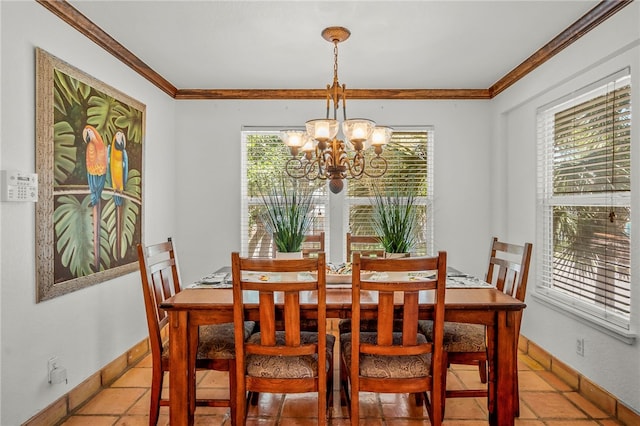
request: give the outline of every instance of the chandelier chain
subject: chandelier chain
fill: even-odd
[[[334,85],[339,85],[338,78],[338,42],[336,39],[334,42]]]

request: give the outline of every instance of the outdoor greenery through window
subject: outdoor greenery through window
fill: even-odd
[[[273,253],[273,240],[260,217],[263,204],[263,195],[270,193],[275,185],[282,181],[285,162],[290,158],[289,150],[282,142],[277,131],[243,131],[243,142],[242,215],[241,231],[242,235],[242,253],[249,256],[260,257],[270,257]],[[312,181],[301,179],[299,184],[308,186],[313,195],[313,221],[308,233],[312,234],[324,231],[328,224],[326,218],[326,209],[328,202],[328,195],[325,181]]]
[[[628,329],[630,322],[630,245],[630,228],[631,158],[630,147],[631,119],[630,79],[628,69],[538,110],[538,261],[539,293],[557,301],[565,308],[597,319],[619,328]]]
[[[394,132],[391,141],[385,148],[384,155],[388,162],[388,169],[384,176],[377,178],[365,178],[357,180],[351,180],[347,189],[348,207],[345,212],[348,216],[347,222],[349,227],[349,231],[354,235],[375,235],[372,200],[375,195],[376,187],[382,193],[399,195],[406,198],[413,194],[417,205],[418,229],[415,246],[410,252],[415,255],[430,255],[429,248],[433,247],[432,216],[432,191],[433,161],[432,148],[433,130],[412,131]]]

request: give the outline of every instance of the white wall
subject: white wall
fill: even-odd
[[[322,101],[174,101],[35,2],[0,2],[2,56],[0,169],[35,170],[34,47],[40,47],[147,105],[145,152],[145,242],[158,242],[173,234],[177,241],[184,281],[189,282],[228,262],[231,250],[239,250],[240,136],[242,126],[293,126],[324,113]],[[390,125],[435,125],[435,223],[435,248],[448,250],[450,264],[479,275],[484,272],[490,236],[516,241],[535,240],[535,108],[575,86],[579,87],[625,62],[638,69],[638,38],[639,6],[636,2],[492,101],[349,101],[352,116],[367,116]],[[34,204],[0,203],[1,405],[0,425],[16,425],[26,420],[147,335],[137,272],[36,305],[35,301]],[[637,392],[640,382],[638,345],[629,346],[546,308],[529,295],[522,333],[640,411]],[[69,371],[69,384],[52,386],[46,382],[46,361],[55,354]],[[585,336],[585,358],[576,358],[573,343],[576,332]],[[640,312],[640,299],[637,294],[639,272],[637,262],[634,266],[634,312]],[[638,131],[634,128],[634,170],[640,170]],[[635,188],[633,214],[638,221],[640,198]],[[535,287],[535,268],[531,273],[530,291]],[[640,242],[640,227],[634,228],[634,239]],[[630,49],[622,49],[627,43],[637,43]],[[636,89],[633,104],[640,105]],[[632,85],[640,87],[636,73]],[[637,259],[638,247],[632,248]],[[633,323],[638,328],[637,313]]]
[[[2,409],[0,425],[17,425],[25,421],[147,336],[139,276],[137,272],[41,303],[35,304],[35,203],[0,203],[1,261],[1,398]],[[174,101],[34,1],[11,2],[1,1],[2,67],[2,123],[0,145],[0,168],[35,172],[35,47],[39,47],[138,100],[147,105],[145,152],[144,198],[146,211],[145,236],[148,241],[160,241],[175,230],[174,202],[176,169],[172,157],[174,146]],[[50,385],[47,381],[47,360],[55,355],[68,372],[68,384]]]
[[[640,134],[638,130],[640,97],[640,4],[634,2],[554,58],[493,100],[494,145],[492,151],[503,166],[494,168],[495,173],[491,180],[498,191],[494,196],[501,208],[495,209],[495,227],[503,227],[510,241],[534,241],[534,249],[540,242],[536,240],[536,109],[550,102],[628,66],[632,69],[632,106],[634,121],[632,132],[632,165],[634,185],[632,191],[632,221],[640,224],[640,186],[637,181],[640,168]],[[529,277],[527,307],[523,318],[522,333],[561,360],[613,394],[630,407],[640,412],[640,349],[637,343],[631,345],[548,307],[535,298],[537,279],[534,257]],[[634,226],[632,254],[632,329],[637,333],[640,328],[640,299],[639,295],[640,273],[639,255],[640,227]],[[575,349],[577,338],[584,338],[585,357],[578,356]]]
[[[303,124],[306,120],[324,114],[324,101],[179,101],[177,105],[176,124],[176,140],[180,147],[176,156],[179,189],[176,195],[181,272],[186,282],[190,282],[224,265],[230,265],[230,251],[240,250],[240,213],[241,145],[240,132],[243,126],[275,126],[280,129]],[[490,206],[486,195],[489,191],[489,146],[490,124],[487,101],[348,101],[351,116],[364,116],[392,126],[435,125],[435,249],[447,250],[450,264],[481,275],[485,272],[490,238]]]
[[[2,352],[0,348],[0,420],[1,422],[2,404],[2,400],[1,396],[2,392],[2,376],[1,372],[2,360]],[[2,128],[3,130],[2,121],[2,102],[0,102],[0,142],[1,144]],[[2,339],[2,332],[3,324],[2,317],[0,314],[0,343]],[[0,54],[0,82],[2,81],[2,59]],[[1,287],[2,279],[0,274],[0,308],[2,303],[2,296]],[[2,21],[2,8],[0,5],[0,25]],[[2,244],[0,244],[0,262],[2,258]],[[0,48],[2,45],[2,31],[0,31]],[[0,207],[0,224],[2,223],[2,210]],[[0,84],[0,99],[2,99],[2,85]],[[0,241],[2,240],[2,229],[0,225]],[[2,151],[0,148],[0,165],[1,163],[2,157],[1,153]]]

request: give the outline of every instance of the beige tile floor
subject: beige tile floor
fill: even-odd
[[[529,356],[519,353],[519,367],[521,414],[515,425],[530,426],[609,426],[621,424],[588,401],[552,373],[544,369]],[[104,389],[78,409],[61,423],[65,426],[100,426],[104,425],[133,426],[148,424],[149,390],[151,379],[150,355],[138,363],[127,371],[109,387]],[[315,425],[317,421],[315,394],[283,395],[262,394],[256,407],[250,407],[247,425]],[[424,407],[418,407],[405,395],[365,393],[361,395],[361,425],[423,425],[430,424]],[[479,426],[488,425],[485,403],[482,398],[447,399],[444,425]],[[197,373],[198,394],[228,394],[226,373],[210,371]],[[480,385],[477,369],[466,366],[453,366],[448,375],[448,387],[476,387]],[[195,425],[231,425],[228,409],[220,408],[197,407],[195,419]],[[349,420],[346,408],[340,406],[336,379],[331,425],[348,425]],[[168,407],[162,407],[158,425],[168,425]]]

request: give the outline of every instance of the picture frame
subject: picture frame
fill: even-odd
[[[140,102],[87,74],[41,49],[36,47],[36,172],[38,176],[38,200],[36,204],[36,303],[67,294],[134,271],[138,269],[136,245],[143,240],[143,167],[146,106]]]

